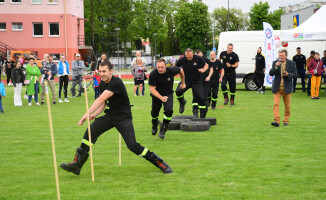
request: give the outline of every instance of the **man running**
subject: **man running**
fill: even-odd
[[[212,99],[212,103],[211,106],[212,110],[215,110],[218,96],[219,84],[220,83],[222,83],[222,80],[224,76],[224,69],[222,63],[218,60],[216,58],[216,53],[215,51],[211,51],[210,54],[210,63],[212,70],[213,68],[213,73],[210,79],[210,86],[209,90],[208,99],[209,103]],[[219,74],[221,71],[221,75],[219,78]]]

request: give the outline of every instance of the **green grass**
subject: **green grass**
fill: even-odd
[[[313,101],[305,94],[298,90],[292,97],[290,125],[286,127],[274,128],[269,125],[273,120],[272,106],[273,102],[270,90],[264,95],[259,95],[255,92],[244,91],[243,86],[238,86],[236,105],[232,107],[223,105],[220,93],[217,110],[208,112],[208,117],[217,117],[218,125],[205,132],[197,132],[167,131],[165,141],[151,135],[151,100],[147,86],[145,97],[133,97],[132,92],[133,85],[127,84],[127,88],[130,98],[131,104],[135,105],[132,109],[137,141],[162,157],[174,170],[174,174],[166,175],[145,160],[131,153],[123,142],[122,151],[122,166],[118,166],[118,133],[115,129],[107,132],[100,137],[93,149],[95,176],[95,183],[91,182],[90,162],[86,163],[79,177],[58,168],[61,195],[61,199],[221,199],[262,199],[266,200],[285,199],[326,199],[326,177],[325,168],[326,160],[325,107],[326,97],[323,88],[320,101]],[[0,199],[56,199],[56,191],[47,105],[27,107],[27,100],[23,101],[23,107],[13,107],[13,87],[6,87],[7,97],[3,99],[5,114],[0,113],[0,150],[1,154],[0,159]],[[78,121],[85,111],[84,94],[81,98],[70,98],[70,103],[51,104],[58,166],[63,162],[70,162],[74,157],[75,149],[79,146],[87,125],[77,126]],[[191,91],[187,91],[186,96],[187,101],[185,114],[191,114]],[[178,104],[175,97],[174,114],[178,114]],[[89,103],[93,102],[93,91],[89,91]],[[282,121],[284,108],[283,103],[280,110]]]

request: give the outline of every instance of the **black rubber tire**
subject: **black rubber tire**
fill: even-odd
[[[167,131],[168,130],[180,130],[180,126],[182,122],[189,122],[192,120],[188,119],[172,119],[169,124],[168,127]],[[160,124],[160,128],[162,127],[163,123],[161,120]]]
[[[190,120],[195,121],[209,121],[210,123],[210,125],[216,125],[217,123],[217,122],[216,118],[212,117],[208,117],[204,118],[194,118]]]
[[[252,74],[246,78],[245,83],[246,90],[251,91],[256,91],[258,88],[256,84],[254,83],[253,78],[253,74]]]
[[[179,115],[177,116],[173,116],[172,119],[188,119],[197,118],[195,116],[191,115]]]
[[[187,122],[181,123],[180,128],[180,130],[185,131],[191,132],[195,132],[208,131],[210,127],[210,122],[208,121],[189,121],[191,122]]]

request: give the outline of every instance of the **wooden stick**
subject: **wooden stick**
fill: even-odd
[[[119,132],[119,166],[121,166],[121,135]]]
[[[54,136],[53,131],[52,118],[50,104],[49,99],[48,88],[47,81],[44,80],[45,82],[46,95],[47,101],[48,113],[49,117],[49,121],[51,137],[52,144],[53,158],[54,167],[56,182],[57,196],[58,200],[60,200],[60,195],[59,182],[57,168],[56,156],[55,149]]]
[[[90,127],[89,110],[88,105],[87,90],[86,83],[85,79],[83,80],[84,86],[85,97],[86,107],[87,120],[88,126],[88,130],[89,142],[90,152],[91,166],[92,180],[94,183],[94,174],[93,161],[92,150],[91,133]]]

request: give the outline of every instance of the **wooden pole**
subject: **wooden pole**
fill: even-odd
[[[92,180],[94,183],[94,173],[93,162],[92,149],[91,134],[90,125],[89,112],[88,105],[87,90],[86,83],[85,79],[83,80],[84,86],[85,97],[86,107],[87,120],[88,126],[88,130],[89,142],[90,152],[91,166]]]
[[[54,138],[53,131],[52,118],[50,104],[48,90],[47,80],[46,82],[44,79],[45,83],[47,103],[48,111],[49,121],[51,137],[52,145],[53,159],[54,167],[56,182],[57,196],[58,200],[60,200],[60,194],[59,183],[57,167],[56,157],[55,148]]]

